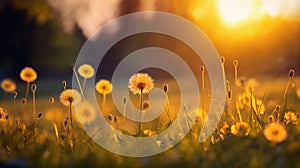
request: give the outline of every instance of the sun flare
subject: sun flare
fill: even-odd
[[[218,4],[218,8],[221,15],[226,22],[238,22],[246,18],[250,15],[252,9],[253,3],[253,1],[251,0],[242,0],[244,1],[238,0],[219,0]]]

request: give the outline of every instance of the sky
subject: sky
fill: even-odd
[[[243,1],[235,0],[217,0],[213,1],[203,0],[188,1],[184,0],[105,0],[39,0],[29,1],[8,0],[0,2],[0,20],[3,24],[0,28],[1,46],[0,44],[2,62],[0,68],[0,77],[15,76],[25,66],[34,66],[45,76],[70,74],[70,64],[74,62],[80,49],[84,43],[100,26],[113,19],[132,12],[154,10],[168,12],[181,16],[191,21],[204,31],[215,46],[220,55],[226,57],[226,66],[228,73],[232,72],[232,59],[238,59],[241,65],[239,68],[241,73],[249,76],[268,75],[278,76],[286,74],[290,68],[300,69],[300,1],[294,0],[247,0]]]

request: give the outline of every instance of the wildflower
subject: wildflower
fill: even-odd
[[[8,78],[4,79],[3,79],[1,83],[1,88],[6,92],[10,93],[15,91],[16,89],[16,85],[14,81]]]
[[[128,86],[130,90],[134,95],[144,93],[149,93],[154,87],[153,79],[146,73],[138,73],[133,75],[132,75],[130,79],[129,80],[129,86]]]
[[[265,127],[265,128],[263,133],[267,140],[271,141],[275,143],[279,143],[287,139],[288,135],[286,128],[282,125],[283,124],[273,122],[269,124]]]
[[[250,132],[250,128],[248,123],[244,122],[237,122],[236,124],[231,126],[231,132],[233,135],[241,137],[242,136],[247,136]]]
[[[284,121],[285,119],[286,124],[292,123],[293,124],[297,124],[298,122],[297,123],[298,118],[296,114],[295,116],[295,113],[288,111],[290,112],[286,112],[284,116]]]
[[[102,104],[103,105],[105,104],[106,100],[106,95],[110,93],[111,93],[111,92],[113,88],[112,84],[107,80],[103,79],[102,79],[97,82],[95,87],[98,92],[103,95]]]
[[[81,100],[82,99],[80,94],[77,90],[71,89],[67,89],[63,91],[60,95],[60,99],[61,103],[65,106],[70,106],[71,104],[73,105],[78,104]]]
[[[97,91],[101,94],[106,95],[110,93],[111,93],[111,92],[113,88],[112,84],[107,80],[103,79],[102,79],[97,82],[95,87]]]
[[[76,111],[77,111],[78,118],[84,123],[91,123],[96,117],[96,112],[92,105],[88,102],[82,102],[84,103],[80,103],[77,107]]]
[[[20,76],[22,80],[29,83],[30,82],[31,82],[35,81],[37,77],[37,73],[36,72],[33,68],[29,67],[26,67],[21,71]]]
[[[91,65],[87,64],[85,64],[81,65],[78,69],[78,72],[83,78],[87,79],[93,77],[95,72],[94,73],[94,69]]]

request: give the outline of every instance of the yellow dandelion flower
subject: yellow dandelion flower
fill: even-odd
[[[247,136],[250,132],[250,128],[248,123],[244,122],[237,122],[236,124],[231,126],[231,132],[233,135],[241,137],[242,136]]]
[[[146,73],[138,73],[133,75],[132,75],[130,79],[129,80],[129,89],[134,95],[144,93],[149,93],[154,87],[153,78]]]
[[[61,103],[65,106],[70,106],[71,104],[74,105],[78,104],[81,101],[82,97],[81,99],[81,95],[77,90],[71,89],[67,89],[63,91],[60,95],[60,99]]]
[[[288,135],[286,128],[282,125],[283,124],[273,122],[269,124],[265,127],[265,128],[263,133],[267,140],[268,140],[275,143],[279,143],[287,139]]]
[[[29,67],[25,67],[21,72],[20,75],[21,79],[26,82],[31,82],[35,81],[37,77],[37,73],[36,72],[33,68]]]
[[[95,87],[97,91],[101,94],[106,95],[112,92],[113,87],[111,83],[110,82],[110,81],[103,79],[102,79],[97,82]]]
[[[290,112],[286,112],[284,116],[284,120],[286,121],[286,124],[292,123],[293,124],[297,124],[298,122],[297,123],[298,119],[297,115],[295,115],[295,113],[288,111]]]
[[[93,77],[95,72],[94,73],[94,69],[91,65],[87,64],[85,64],[81,65],[78,69],[78,72],[83,78],[87,79]]]
[[[1,83],[1,88],[6,92],[12,93],[13,92],[16,90],[16,85],[14,81],[8,78],[4,79],[3,79]]]
[[[84,102],[80,103],[77,107],[76,105],[76,110],[79,120],[83,123],[91,123],[96,117],[96,112],[92,105],[88,102]]]

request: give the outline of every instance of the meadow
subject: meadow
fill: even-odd
[[[1,85],[3,92],[0,111],[0,126],[1,132],[0,145],[0,166],[25,167],[53,167],[80,167],[84,166],[99,167],[234,167],[300,167],[298,159],[300,152],[300,80],[293,69],[289,70],[284,77],[265,77],[249,78],[239,76],[238,71],[238,61],[234,60],[233,64],[235,71],[234,76],[226,81],[226,103],[221,120],[211,136],[204,143],[199,143],[198,136],[206,117],[209,103],[209,83],[201,98],[204,100],[202,105],[198,110],[197,118],[188,134],[177,144],[167,151],[157,155],[139,158],[122,156],[108,151],[101,147],[88,136],[82,127],[81,123],[90,123],[99,115],[84,99],[84,88],[87,80],[95,75],[94,68],[86,64],[79,67],[72,67],[73,72],[78,76],[79,90],[72,89],[70,83],[65,81],[51,83],[57,90],[41,97],[39,88],[43,87],[34,83],[38,78],[35,68],[25,67],[20,74],[22,82],[14,83],[20,78],[3,79]],[[161,87],[166,96],[166,107],[162,114],[156,120],[146,123],[134,122],[124,118],[113,106],[111,94],[114,84],[107,80],[102,79],[95,83],[98,104],[106,121],[119,131],[130,136],[151,136],[162,132],[171,125],[177,114],[178,92],[174,91],[175,84],[166,82]],[[148,73],[136,73],[128,81],[128,90],[134,98],[124,98],[124,106],[130,101],[134,100],[136,108],[140,109],[140,115],[151,107],[151,102],[147,101],[147,95],[154,87],[155,80]],[[114,144],[122,146],[121,137],[115,137]],[[207,84],[207,76],[202,78],[202,82]],[[206,74],[204,67],[202,75]],[[44,82],[46,86],[50,82]]]

